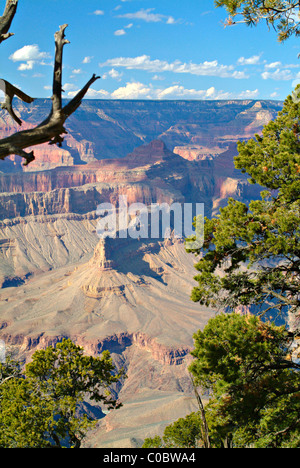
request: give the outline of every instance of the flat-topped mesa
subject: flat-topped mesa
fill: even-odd
[[[96,266],[97,266],[99,271],[107,271],[112,270],[115,266],[113,261],[108,259],[109,251],[107,244],[106,239],[100,239],[100,240],[94,252],[94,253],[93,257],[91,261],[91,265]]]

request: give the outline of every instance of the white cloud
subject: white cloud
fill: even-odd
[[[105,90],[98,90],[98,91],[91,88],[90,88],[86,94],[86,98],[96,98],[98,99],[105,98],[109,97],[109,93]],[[79,90],[69,92],[68,95],[69,98],[72,98],[81,90],[77,89]]]
[[[257,89],[255,90],[246,90],[236,94],[233,94],[233,99],[257,99],[259,96],[259,90]]]
[[[115,36],[121,36],[126,35],[126,31],[123,29],[119,29],[121,30],[116,30],[114,33]]]
[[[210,87],[212,88],[209,88],[206,92],[207,97],[212,97],[214,96],[216,91],[214,87]]]
[[[182,86],[177,85],[168,88],[157,93],[157,99],[193,99],[212,100],[235,99],[253,99],[257,97],[259,93],[257,89],[253,91],[247,90],[239,93],[235,93],[225,92],[221,90],[217,91],[215,87],[211,87],[205,90],[186,89]]]
[[[82,73],[82,69],[78,68],[80,69],[75,69],[71,72],[76,75],[77,75]]]
[[[226,92],[222,90],[216,90],[214,86],[204,90],[188,89],[181,85],[174,85],[163,89],[155,88],[151,85],[146,85],[139,82],[129,82],[124,86],[120,87],[110,94],[110,98],[115,99],[153,99],[157,100],[180,99],[184,100],[187,99],[210,100],[235,99],[254,99],[258,97],[259,93],[258,89],[252,90],[247,90],[237,93]]]
[[[151,60],[150,56],[143,55],[133,58],[125,57],[121,57],[107,60],[105,63],[100,64],[100,67],[108,66],[115,67],[123,67],[127,69],[131,69],[142,70],[154,73],[170,72],[177,73],[185,73],[200,76],[214,76],[238,79],[243,79],[249,77],[243,72],[235,71],[233,65],[225,65],[219,64],[217,60],[211,61],[207,61],[197,64],[191,62],[187,63],[184,63],[178,60],[170,63],[162,60]]]
[[[123,75],[123,73],[121,73],[114,69],[111,69],[109,72],[105,73],[102,77],[102,79],[107,79],[109,77],[116,80],[120,81]]]
[[[24,62],[17,68],[22,71],[27,70],[32,70],[35,64],[38,63],[44,65],[43,59],[50,58],[50,54],[45,52],[41,52],[37,43],[32,45],[27,45],[20,49],[14,52],[9,58],[14,62]]]
[[[234,71],[232,74],[232,78],[237,79],[245,79],[249,78],[249,74],[248,76],[244,71]]]
[[[215,88],[211,88],[208,90],[202,90],[188,89],[184,88],[184,86],[175,85],[158,92],[157,93],[157,98],[159,99],[190,98],[197,98],[204,99],[212,96],[211,89],[215,90],[213,89]]]
[[[247,58],[243,57],[239,58],[238,63],[240,65],[254,65],[259,64],[259,63],[261,56],[262,55],[254,55],[254,56]]]
[[[39,46],[35,44],[36,45],[28,45],[14,52],[10,57],[10,59],[14,62],[20,61],[24,62],[32,60],[34,61],[41,60],[45,58],[49,58],[49,54],[45,52],[41,52],[39,49]]]
[[[99,16],[104,15],[104,11],[102,10],[97,10],[92,14]]]
[[[123,75],[123,73],[121,73],[114,69],[113,69],[109,71],[108,74],[111,78],[119,80]]]
[[[152,78],[152,80],[157,81],[163,81],[165,78],[162,76],[158,75],[154,75]]]
[[[261,75],[264,80],[271,79],[278,81],[285,81],[292,80],[294,77],[290,70],[286,69],[280,70],[279,68],[272,72],[267,71],[262,73]]]
[[[63,85],[63,89],[66,91],[69,91],[77,89],[77,86],[75,84],[69,83],[67,83]]]
[[[91,62],[91,60],[95,57],[87,56],[86,56],[82,62],[83,64],[87,64]]]
[[[207,89],[190,89],[178,84],[173,85],[165,88],[157,88],[150,84],[149,85],[136,81],[134,82],[127,82],[125,86],[121,86],[110,93],[104,89],[98,90],[90,89],[85,97],[95,99],[100,99],[137,100],[141,99],[146,100],[171,100],[175,99],[180,100],[188,100],[192,99],[199,100],[253,99],[259,98],[259,93],[258,89],[252,90],[246,90],[239,92],[229,92],[221,90],[217,90],[214,86]],[[80,91],[70,89],[67,97],[72,98]],[[65,90],[69,87],[65,85]]]
[[[32,60],[30,60],[25,63],[20,64],[20,67],[19,65],[18,70],[23,71],[28,70],[32,70],[34,66],[35,62]]]
[[[279,73],[280,70],[287,70],[291,73],[290,69],[296,69],[300,67],[300,65],[298,64],[283,64],[282,62],[278,61],[270,63],[265,63],[265,70],[272,70],[276,69],[276,73]]]
[[[166,24],[174,24],[178,22],[178,20],[176,20],[171,16],[170,15],[167,19]]]
[[[113,92],[110,96],[114,99],[151,99],[152,97],[152,88],[148,86],[138,82],[133,82],[135,83],[127,83],[125,87],[121,87]]]
[[[95,97],[99,98],[103,98],[109,96],[109,93],[105,90],[98,90],[98,91],[91,88],[92,89],[89,89],[86,95],[86,97],[91,98],[95,98]]]
[[[164,22],[167,24],[174,24],[179,21],[177,20],[176,20],[171,16],[164,15],[156,13],[152,13],[156,10],[154,8],[151,8],[147,9],[142,9],[134,13],[129,13],[121,15],[118,15],[118,18],[122,18],[133,19],[142,20],[149,23],[154,22],[152,23]]]
[[[280,68],[282,65],[282,63],[278,61],[277,62],[269,63],[270,64],[265,64],[265,69],[269,69]]]

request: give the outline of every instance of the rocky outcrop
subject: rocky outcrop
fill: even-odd
[[[216,147],[215,149],[214,147],[208,148],[200,146],[192,145],[187,145],[185,146],[178,146],[173,149],[174,153],[179,155],[185,159],[191,161],[212,160],[219,155],[224,152],[224,148]]]
[[[163,364],[168,366],[175,365],[181,365],[189,354],[191,352],[192,348],[187,347],[175,348],[176,347],[170,348],[160,344],[154,339],[152,339],[145,334],[141,333],[134,333],[132,336],[132,343],[138,347],[151,353],[154,359]]]
[[[114,266],[115,266],[113,261],[108,258],[108,249],[106,239],[100,239],[100,240],[96,248],[92,259],[90,263],[91,265],[92,266],[96,268],[100,272],[112,270]]]
[[[154,164],[160,162],[168,160],[176,161],[176,157],[174,153],[167,148],[165,144],[162,140],[152,140],[149,144],[140,146],[134,149],[135,150],[123,159],[130,164],[134,164],[141,167]]]
[[[184,200],[183,196],[175,189],[171,186],[164,192],[164,186],[159,182],[152,185],[147,182],[143,183],[134,183],[88,184],[81,187],[64,188],[53,190],[48,192],[0,193],[0,220],[13,219],[21,217],[71,213],[82,214],[94,212],[101,203],[108,203],[117,204],[121,195],[127,196],[128,204],[140,202],[150,206],[153,203],[172,203],[176,201],[180,202]]]
[[[6,334],[5,330],[8,326],[7,322],[0,323],[1,339],[5,342],[7,347],[18,349],[20,354],[27,360],[30,360],[32,353],[39,349],[45,349],[50,346],[55,346],[65,338],[69,338],[79,346],[84,347],[86,353],[91,355],[98,356],[104,351],[108,351],[112,354],[121,354],[129,347],[134,346],[151,354],[153,359],[163,365],[170,366],[177,366],[182,365],[192,349],[188,347],[184,348],[169,348],[159,343],[154,339],[149,337],[145,334],[139,332],[131,334],[125,333],[109,336],[101,340],[97,340],[88,342],[80,336],[69,334],[62,336],[51,337],[44,334],[34,337],[29,337],[22,334],[12,335]]]

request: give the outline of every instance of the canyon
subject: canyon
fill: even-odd
[[[104,159],[118,159],[124,157],[138,147],[157,139],[163,141],[170,151],[174,151],[189,158],[212,158],[217,154],[221,154],[231,143],[250,138],[275,116],[282,107],[282,103],[275,101],[132,101],[92,100],[85,99],[76,113],[70,117],[66,123],[67,134],[62,148],[45,144],[35,148],[36,160],[25,169],[21,164],[21,158],[13,156],[1,164],[0,172],[48,170],[55,167],[85,164]],[[0,138],[4,138],[13,132],[32,128],[40,123],[49,113],[51,106],[51,99],[37,99],[29,106],[16,99],[14,106],[17,116],[24,122],[20,129],[8,114],[0,110]]]
[[[248,183],[247,176],[234,168],[237,140],[246,140],[262,130],[263,125],[274,118],[282,103],[267,101],[198,102],[194,101],[96,101],[86,100],[70,120],[66,140],[62,148],[43,146],[35,149],[36,161],[26,169],[15,155],[0,164],[0,339],[25,362],[29,360],[36,349],[54,345],[64,337],[69,337],[88,353],[97,356],[104,350],[110,350],[116,367],[125,369],[127,378],[111,390],[124,403],[122,408],[105,415],[86,440],[85,447],[140,447],[145,437],[161,434],[167,424],[197,409],[187,368],[192,359],[193,335],[198,329],[202,329],[215,312],[192,302],[190,296],[194,282],[196,256],[186,252],[183,238],[176,238],[173,233],[167,238],[101,238],[97,237],[98,207],[101,203],[110,203],[118,208],[119,195],[126,195],[128,203],[161,204],[204,203],[206,217],[216,216],[231,196],[246,203],[258,197],[262,188]],[[49,107],[49,100],[38,100],[30,107],[18,103],[16,108],[26,127],[35,126]],[[0,111],[0,138],[16,130],[9,117]],[[94,407],[87,402],[91,414],[99,414],[104,408]]]

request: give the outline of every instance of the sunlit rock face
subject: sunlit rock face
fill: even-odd
[[[170,151],[163,141],[155,140],[147,145],[143,145],[121,159],[95,161],[91,164],[56,168],[51,170],[36,172],[0,174],[0,219],[4,220],[33,215],[35,216],[74,213],[84,214],[96,211],[98,205],[107,202],[116,205],[121,195],[126,197],[128,204],[141,203],[148,205],[156,203],[204,203],[206,216],[214,215],[230,196],[236,196],[239,200],[247,202],[258,196],[261,188],[249,185],[246,176],[234,168],[233,159],[237,152],[235,143],[231,143],[225,151],[211,160],[202,160],[190,161]]]

